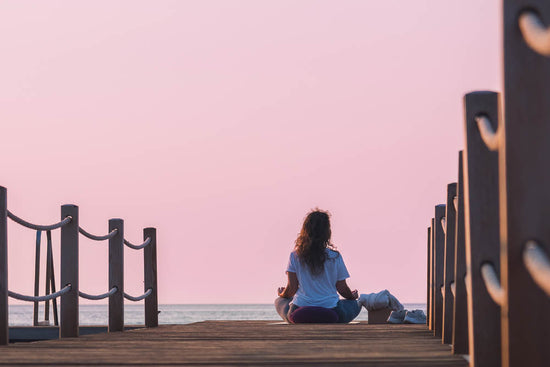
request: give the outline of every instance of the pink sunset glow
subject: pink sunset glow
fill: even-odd
[[[144,226],[158,227],[159,303],[270,303],[276,296],[276,287],[284,285],[286,264],[304,215],[315,206],[332,212],[333,241],[342,253],[351,274],[350,286],[364,293],[388,289],[404,302],[426,302],[426,229],[435,204],[443,202],[447,183],[456,181],[458,151],[463,145],[462,95],[476,89],[501,90],[500,2],[495,0],[433,1],[217,1],[1,2],[0,35],[2,50],[0,74],[1,167],[0,184],[8,188],[8,209],[27,220],[48,224],[60,219],[60,205],[70,202],[80,206],[80,225],[93,233],[104,234],[109,217],[125,218],[126,239],[138,243]],[[32,295],[34,276],[34,232],[9,223],[9,289]],[[107,245],[80,239],[80,288],[92,294],[107,291]],[[125,288],[131,294],[142,293],[142,253],[127,249]],[[54,243],[58,249],[59,233],[54,233]]]

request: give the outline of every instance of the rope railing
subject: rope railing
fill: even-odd
[[[489,150],[494,151],[498,150],[499,141],[498,137],[499,133],[494,131],[493,127],[492,127],[490,119],[485,115],[479,115],[475,117],[475,118],[481,137],[483,141]]]
[[[550,296],[550,260],[543,250],[536,242],[531,240],[527,242],[523,254],[523,261],[528,271],[535,282],[540,288],[544,290],[547,295]]]
[[[28,222],[22,219],[14,214],[8,210],[7,215],[10,219],[19,224],[30,229],[43,231],[52,230],[63,227],[71,221],[72,217],[68,216],[61,221],[57,223],[50,225],[39,225]]]
[[[143,249],[144,248],[150,244],[151,240],[150,236],[149,238],[148,236],[145,241],[141,244],[139,245],[135,245],[125,239],[124,240],[124,244],[130,248],[137,250]]]
[[[118,287],[114,286],[116,287],[111,288],[108,292],[98,295],[92,295],[79,291],[79,296],[86,299],[91,300],[101,300],[106,298],[114,294],[118,291]]]
[[[529,47],[538,53],[545,56],[550,56],[550,28],[547,28],[543,23],[538,14],[531,10],[528,10],[521,13],[519,17],[519,27],[525,41]]]
[[[502,288],[494,267],[491,263],[484,263],[481,267],[482,278],[485,284],[487,290],[489,294],[495,303],[500,306],[504,305],[505,299],[505,294]]]
[[[144,299],[151,295],[152,291],[151,287],[150,289],[149,287],[146,292],[143,294],[139,296],[135,297],[130,295],[126,293],[124,293],[124,298],[128,299],[128,300],[136,302]]]
[[[54,299],[59,297],[71,290],[71,284],[68,284],[60,290],[54,293],[48,295],[42,296],[29,296],[10,291],[7,292],[9,297],[23,301],[32,302],[42,302]]]
[[[144,301],[144,327],[158,327],[157,256],[156,228],[150,227],[143,228],[143,243],[136,245],[124,239],[124,220],[120,218],[110,218],[108,224],[108,233],[104,235],[91,234],[79,225],[79,206],[72,204],[61,205],[61,221],[50,225],[42,225],[29,222],[8,211],[7,198],[7,188],[0,186],[0,293],[6,297],[0,297],[0,345],[9,344],[8,296],[15,299],[35,303],[33,324],[38,326],[38,302],[45,302],[45,321],[49,321],[49,301],[53,299],[55,324],[59,326],[59,338],[79,336],[79,297],[90,300],[109,299],[109,319],[108,328],[109,332],[124,331],[124,298],[133,301]],[[9,219],[25,227],[37,231],[37,238],[35,256],[35,288],[34,297],[10,291],[8,287],[8,224]],[[79,289],[79,243],[82,236],[97,241],[108,240],[109,287],[107,292],[102,294],[91,294],[83,292]],[[145,294],[135,297],[124,293],[124,245],[137,250],[143,249],[143,279]],[[66,285],[56,293],[50,230],[61,228],[60,244],[61,284]],[[40,269],[40,238],[42,231],[47,231],[48,236],[45,295],[39,297]],[[61,305],[59,319],[55,308],[60,296]]]
[[[101,236],[95,235],[92,234],[86,231],[81,227],[79,227],[79,233],[92,240],[99,241],[107,240],[112,238],[118,233],[118,229],[114,229],[106,235]]]

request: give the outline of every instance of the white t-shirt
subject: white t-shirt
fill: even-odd
[[[342,256],[337,252],[326,248],[327,258],[324,264],[324,269],[319,275],[312,275],[307,264],[301,262],[295,252],[291,253],[287,268],[287,272],[292,272],[296,273],[299,284],[299,288],[292,301],[293,304],[300,307],[307,306],[316,306],[328,308],[332,308],[336,307],[339,297],[336,288],[336,282],[342,280],[349,278],[349,274],[345,265]]]

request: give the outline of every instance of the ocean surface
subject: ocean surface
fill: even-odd
[[[184,324],[209,320],[281,320],[272,304],[177,304],[173,305],[159,305],[159,324]],[[108,307],[105,303],[101,305],[80,305],[80,325],[108,325]],[[9,326],[28,326],[33,324],[33,305],[9,305]],[[125,305],[125,324],[144,324],[144,304]],[[426,304],[405,303],[404,307],[409,310],[418,309],[426,311]],[[363,309],[356,320],[367,321],[367,311]],[[39,313],[39,321],[45,319],[43,306]],[[53,315],[50,309],[50,322],[53,326]]]

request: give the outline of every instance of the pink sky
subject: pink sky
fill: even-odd
[[[58,221],[62,203],[79,204],[81,227],[103,235],[110,217],[125,218],[126,238],[138,243],[143,226],[158,227],[159,302],[164,303],[270,303],[278,286],[284,285],[286,263],[305,213],[317,206],[332,212],[333,241],[342,253],[351,274],[350,286],[364,293],[388,289],[404,302],[426,302],[426,230],[434,205],[444,201],[447,183],[457,180],[457,151],[463,147],[462,95],[476,89],[501,90],[500,0],[432,1],[219,1],[57,1],[45,2],[3,1],[0,5],[0,119],[2,130],[0,185],[8,187],[8,207],[12,212],[33,222],[48,223]],[[34,274],[34,233],[9,223],[9,289],[32,295]],[[80,286],[82,291],[99,294],[107,290],[107,244],[81,239]],[[142,293],[142,253],[126,250],[126,292]]]

